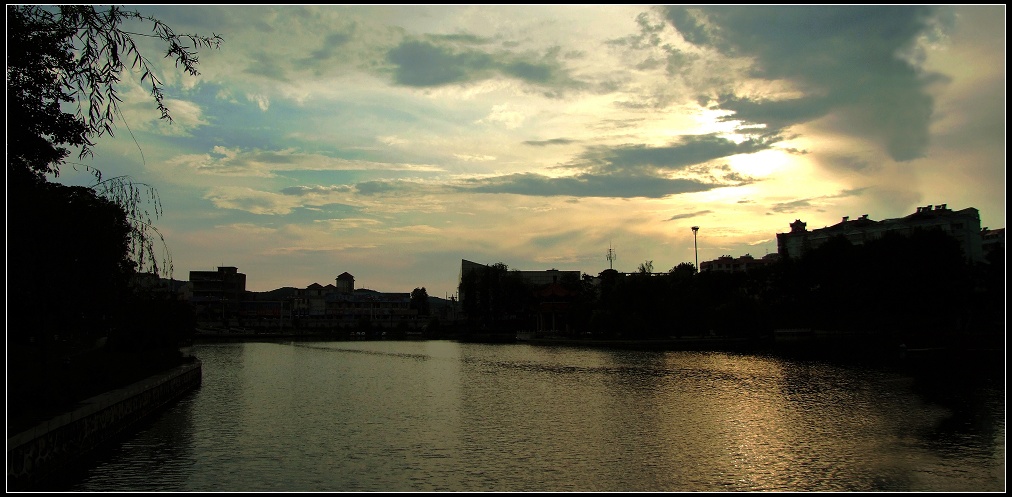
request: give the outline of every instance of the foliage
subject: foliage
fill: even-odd
[[[160,273],[152,238],[165,241],[150,221],[162,213],[155,189],[124,176],[103,179],[100,169],[82,165],[96,177],[92,187],[64,186],[49,179],[58,177],[73,147],[80,147],[79,158],[91,155],[95,138],[113,134],[114,121],[122,119],[117,91],[120,76],[126,68],[139,71],[142,84],[148,84],[161,118],[171,122],[159,77],[135,44],[134,37],[152,37],[167,45],[166,55],[191,75],[197,75],[197,47],[217,48],[222,38],[176,34],[158,19],[114,7],[7,5],[7,133],[8,307],[18,320],[8,331],[8,417],[17,429],[26,428],[96,394],[129,384],[184,361],[177,346],[194,330],[193,309],[185,302],[131,292],[129,282],[139,268]],[[127,21],[150,22],[153,34],[133,33],[121,26]],[[161,269],[171,274],[171,261],[166,250]],[[76,111],[64,111],[77,103]]]
[[[13,191],[15,208],[26,203],[21,196],[34,185],[46,182],[48,174],[57,177],[69,154],[67,146],[80,148],[79,157],[92,155],[94,140],[106,134],[112,136],[115,120],[122,117],[118,105],[121,100],[117,91],[120,75],[128,68],[140,72],[140,81],[147,84],[162,120],[173,121],[164,100],[163,84],[152,64],[138,49],[134,37],[153,37],[166,44],[165,57],[174,57],[176,65],[192,76],[198,75],[196,50],[201,47],[218,48],[223,39],[219,36],[178,35],[160,20],[113,6],[69,5],[54,7],[31,5],[7,5],[8,140],[7,145],[8,197]],[[161,214],[161,204],[154,189],[149,185],[135,183],[125,176],[103,179],[99,168],[83,166],[96,176],[95,191],[120,206],[126,212],[131,228],[130,256],[138,267],[157,273],[172,274],[171,259],[166,248],[160,258],[155,255],[154,242],[156,235],[165,248],[164,239],[151,222]],[[152,34],[133,33],[122,26],[127,20],[151,24]],[[76,112],[64,112],[64,104],[75,104]]]
[[[16,263],[8,265],[8,281],[14,291],[8,292],[8,305],[30,324],[9,330],[9,338],[34,339],[41,342],[48,336],[76,333],[85,336],[91,336],[109,323],[111,310],[120,308],[127,291],[127,282],[135,269],[131,260],[123,256],[128,250],[130,227],[123,211],[116,204],[85,187],[72,187],[51,183],[22,186],[21,204],[16,206],[19,215],[8,217],[8,231],[18,236],[14,243],[8,243],[8,260]]]
[[[695,267],[693,263],[687,262],[682,262],[675,266],[670,270],[669,269],[669,274],[676,275],[691,275],[696,273]]]
[[[162,215],[162,208],[159,194],[154,187],[145,183],[138,183],[125,176],[103,179],[99,173],[96,182],[91,187],[98,194],[120,206],[126,214],[130,229],[128,254],[139,269],[159,275],[169,276],[173,274],[174,268],[165,238],[152,221]],[[156,254],[155,243],[156,236],[162,249],[161,258]]]
[[[87,144],[88,127],[86,122],[72,114],[62,112],[61,104],[74,102],[72,91],[64,86],[62,77],[76,71],[74,58],[69,40],[74,34],[71,27],[47,20],[48,13],[36,6],[7,5],[7,116],[9,125],[7,131],[7,155],[8,181],[26,182],[31,180],[44,181],[46,174],[59,174],[59,166],[70,153],[62,145],[81,146]]]
[[[418,316],[425,316],[429,315],[430,311],[427,290],[423,287],[415,288],[411,293],[409,307],[418,311]]]
[[[99,8],[92,5],[66,5],[55,8],[33,5],[8,5],[8,110],[25,129],[19,130],[24,136],[16,142],[13,155],[20,159],[13,166],[25,168],[38,175],[59,174],[59,166],[69,153],[58,145],[80,146],[80,158],[92,155],[93,140],[106,134],[112,135],[115,118],[120,117],[117,85],[128,61],[132,70],[140,71],[140,83],[147,83],[161,118],[171,122],[171,115],[164,101],[163,84],[152,64],[138,49],[134,36],[155,37],[167,45],[165,58],[175,57],[175,64],[193,77],[199,74],[197,48],[218,48],[223,40],[220,36],[179,35],[158,19],[114,6]],[[130,20],[151,23],[153,35],[128,32],[121,24]],[[41,138],[51,145],[44,156],[33,156],[30,145],[40,143]],[[62,112],[61,103],[77,103],[76,112],[72,114]]]
[[[532,304],[532,289],[521,277],[519,271],[511,271],[506,264],[500,262],[467,272],[461,276],[459,289],[462,310],[473,323],[488,328],[517,327],[519,322],[528,319]]]

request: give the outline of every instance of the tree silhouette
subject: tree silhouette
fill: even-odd
[[[8,115],[16,117],[19,123],[18,140],[8,144],[9,166],[26,168],[36,174],[59,174],[59,166],[69,153],[62,145],[81,146],[80,158],[92,154],[93,139],[112,132],[115,119],[119,116],[117,84],[128,60],[132,69],[139,70],[141,83],[147,83],[162,119],[173,120],[164,102],[163,84],[149,60],[139,52],[133,36],[156,37],[167,45],[165,57],[175,57],[176,65],[192,76],[199,75],[197,48],[218,48],[223,39],[219,36],[176,35],[171,28],[156,18],[110,5],[102,10],[90,5],[65,5],[54,8],[34,5],[8,5],[8,68]],[[121,25],[129,19],[152,24],[152,35],[129,32]],[[28,146],[41,144],[40,139],[50,142],[45,154],[32,154]],[[61,103],[77,103],[76,112],[71,114],[62,111]],[[12,157],[18,160],[11,164]]]
[[[427,290],[423,287],[413,289],[410,295],[410,308],[417,310],[419,316],[426,316],[430,313]]]
[[[675,275],[688,275],[690,276],[696,273],[694,264],[689,262],[682,262],[670,269],[668,274]]]
[[[79,158],[91,155],[95,139],[106,134],[112,136],[116,119],[121,117],[117,85],[127,65],[140,73],[140,81],[147,84],[161,118],[171,122],[172,118],[164,101],[163,84],[152,64],[137,48],[134,37],[154,37],[166,44],[165,57],[175,57],[176,66],[193,76],[199,75],[197,48],[218,48],[223,39],[219,36],[178,35],[158,19],[114,6],[100,8],[88,5],[43,6],[33,5],[7,5],[7,104],[8,120],[7,162],[9,206],[16,208],[28,204],[36,189],[51,176],[57,178],[70,153],[67,147],[79,147]],[[159,273],[159,260],[154,251],[154,237],[165,242],[150,218],[160,216],[161,208],[157,193],[150,185],[135,183],[126,176],[104,179],[99,168],[83,166],[95,175],[94,191],[125,210],[131,229],[130,255],[139,268]],[[130,32],[123,25],[128,21],[150,23],[153,35]],[[160,269],[171,275],[171,260],[166,251]],[[63,111],[66,104],[77,104],[75,113]],[[146,209],[144,203],[153,204],[153,211]]]
[[[138,70],[142,84],[147,84],[162,119],[172,122],[162,91],[162,81],[134,42],[135,37],[152,37],[164,43],[166,57],[174,57],[176,65],[191,75],[197,75],[197,48],[217,48],[222,38],[176,34],[158,19],[116,7],[7,5],[7,186],[8,313],[18,317],[18,326],[8,329],[8,418],[22,429],[83,399],[142,378],[179,362],[178,339],[194,326],[185,302],[152,298],[141,301],[128,284],[138,269],[159,273],[159,261],[154,252],[154,239],[163,240],[150,221],[162,211],[155,189],[124,176],[104,179],[99,168],[83,166],[96,177],[92,187],[66,186],[55,181],[75,146],[81,158],[91,155],[96,138],[113,133],[113,124],[121,118],[117,88],[121,73]],[[130,32],[123,26],[128,20],[152,25],[152,35]],[[172,273],[167,252],[161,269]]]

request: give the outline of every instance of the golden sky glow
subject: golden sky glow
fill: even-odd
[[[555,268],[597,274],[606,268],[609,243],[619,255],[614,268],[629,272],[648,259],[659,272],[693,260],[692,225],[698,225],[699,260],[776,251],[775,236],[797,218],[816,228],[864,214],[876,220],[906,216],[927,203],[980,209],[982,226],[1005,227],[1005,6],[730,6],[690,8],[613,5],[581,6],[189,6],[141,6],[180,33],[222,34],[221,50],[200,52],[200,77],[182,77],[165,61],[166,94],[175,124],[161,123],[145,90],[125,76],[123,116],[115,138],[102,138],[90,163],[108,176],[126,174],[159,190],[165,212],[156,224],[165,235],[179,280],[219,265],[238,266],[252,291],[331,282],[344,271],[355,275],[357,287],[406,293],[419,286],[440,297],[454,292],[461,259],[531,270]],[[89,177],[67,169],[60,182],[87,184]]]

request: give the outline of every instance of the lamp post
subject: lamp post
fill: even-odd
[[[698,250],[696,242],[696,235],[698,231],[699,227],[697,226],[692,226],[691,228],[693,233],[694,239],[694,243],[695,265],[695,272],[697,273],[699,272],[698,259]]]

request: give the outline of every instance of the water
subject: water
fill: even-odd
[[[935,403],[916,392],[914,380],[897,372],[724,353],[622,351],[508,344],[486,345],[441,341],[200,344],[191,352],[203,361],[203,385],[121,443],[102,453],[58,489],[79,491],[1005,491],[1004,388],[973,388],[964,409]]]

